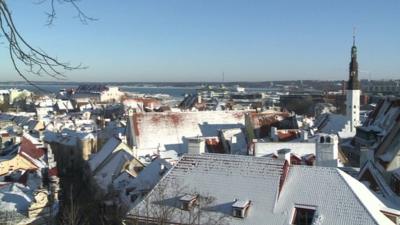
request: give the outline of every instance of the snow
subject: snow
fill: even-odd
[[[117,148],[121,143],[121,141],[114,137],[111,137],[98,152],[92,156],[88,163],[91,169],[91,171],[95,171],[100,164],[116,150],[117,150]]]
[[[315,155],[316,153],[316,143],[314,142],[309,143],[305,142],[256,142],[254,145],[254,156],[259,157],[265,156],[273,154],[278,155],[278,150],[283,149],[290,149],[292,153],[301,156],[312,154]]]
[[[351,131],[350,126],[351,126],[349,121],[347,117],[343,115],[330,113],[324,113],[326,114],[322,114],[316,119],[315,126],[319,132],[323,133],[332,134],[338,134],[340,138],[347,138],[352,137],[355,135],[355,131]]]
[[[380,224],[391,224],[391,221],[385,216],[381,212],[382,209],[386,208],[386,207],[368,188],[357,180],[345,173],[345,172],[338,170],[338,171],[341,176],[346,182],[348,186],[362,203],[369,213],[375,220],[377,222]]]
[[[0,185],[0,211],[15,211],[22,212],[27,211],[31,202],[33,198],[31,190],[27,188],[23,185],[18,183],[8,183],[10,184]]]
[[[265,224],[265,218],[268,218],[268,224],[290,224],[295,206],[315,207],[316,212],[313,224],[338,225],[346,225],[393,224],[379,211],[386,206],[358,181],[336,168],[315,167],[294,165],[289,167],[289,171],[282,187],[279,180],[284,176],[283,161],[260,157],[240,156],[235,155],[217,154],[187,155],[187,153],[176,166],[168,172],[148,195],[128,213],[128,217],[132,215],[145,215],[149,203],[152,208],[153,201],[157,201],[157,189],[162,187],[165,194],[164,199],[173,200],[175,196],[182,196],[188,194],[196,194],[211,196],[215,200],[207,208],[212,209],[202,212],[202,219],[212,218],[227,217],[227,223],[235,225],[244,224],[250,224],[254,225]],[[244,205],[246,201],[251,201],[249,212],[245,218],[239,219],[230,216],[232,207],[236,203],[236,199],[240,202],[236,204]],[[178,210],[173,212],[180,216],[171,218],[185,218],[190,215],[186,211]],[[178,189],[183,194],[177,193]]]
[[[132,202],[130,198],[134,195],[139,193],[146,192],[150,191],[160,180],[172,166],[172,165],[163,159],[156,159],[153,161],[141,171],[139,175],[134,179],[129,180],[129,182],[126,186],[125,190],[134,189],[128,196],[125,191],[121,191],[120,197],[125,204],[131,208],[132,208],[137,204],[139,199],[136,201]]]
[[[114,178],[119,175],[122,171],[123,169],[122,167],[128,162],[132,161],[134,158],[131,153],[124,150],[120,150],[113,153],[107,158],[107,162],[96,168],[94,175],[95,178],[97,183],[102,190],[107,191],[109,186],[112,185]]]
[[[220,129],[243,128],[245,120],[244,111],[202,111],[200,112],[174,112],[134,114],[130,119],[132,120],[130,130],[134,132],[131,136],[135,139],[137,148],[142,149],[159,148],[169,150],[174,150],[180,153],[187,153],[186,145],[184,143],[184,137],[207,136],[217,136]]]

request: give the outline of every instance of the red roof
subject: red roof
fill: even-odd
[[[41,157],[45,154],[45,151],[42,149],[37,148],[30,140],[24,137],[23,136],[21,142],[20,147],[20,151],[25,153],[31,157],[35,159],[39,159]]]
[[[297,138],[298,138],[299,134],[300,133],[296,130],[278,130],[278,134],[277,134],[280,142],[281,141],[288,141],[293,140]]]
[[[208,138],[210,139],[206,139],[206,145],[209,151],[213,153],[225,153],[221,142],[220,142],[218,138]]]
[[[48,174],[50,177],[53,176],[58,176],[58,171],[56,167],[49,169]]]

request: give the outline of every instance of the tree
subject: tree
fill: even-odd
[[[81,65],[74,66],[69,63],[63,62],[54,57],[51,56],[41,49],[33,47],[23,36],[19,31],[15,25],[12,13],[8,6],[6,0],[0,0],[0,38],[4,38],[8,47],[9,55],[13,66],[18,75],[24,79],[25,81],[39,89],[42,89],[34,84],[28,77],[28,75],[46,76],[51,77],[57,80],[61,80],[66,78],[64,72],[79,69],[86,68]],[[47,24],[52,25],[56,17],[56,4],[60,4],[64,3],[68,4],[75,9],[78,15],[77,16],[82,23],[86,23],[90,20],[95,20],[92,18],[87,16],[80,8],[78,4],[78,0],[40,0],[38,4],[49,3],[50,10],[47,14],[48,17]]]
[[[160,181],[153,189],[128,215],[126,222],[126,224],[133,225],[168,225],[172,224],[191,225],[224,225],[229,224],[227,213],[219,214],[215,213],[215,208],[213,205],[215,198],[208,194],[200,194],[193,190],[188,193],[195,193],[195,201],[186,209],[182,209],[180,202],[180,198],[186,195],[188,189],[174,181],[171,180],[167,182]]]

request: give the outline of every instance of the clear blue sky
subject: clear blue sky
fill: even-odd
[[[220,81],[224,70],[226,81],[259,81],[301,79],[347,79],[353,26],[357,26],[357,40],[361,78],[371,78],[381,79],[400,78],[400,0],[373,1],[337,0],[333,1],[309,0],[296,1],[292,0],[268,1],[246,0],[122,0],[117,1],[101,0],[82,0],[80,6],[88,15],[100,19],[85,25],[80,23],[71,7],[65,4],[57,6],[58,17],[53,26],[45,27],[47,4],[37,5],[28,0],[8,0],[9,6],[12,10],[19,29],[32,44],[63,60],[77,64],[82,63],[90,67],[86,70],[67,73],[69,81]],[[0,81],[18,80],[17,74],[13,70],[3,43],[0,47]]]

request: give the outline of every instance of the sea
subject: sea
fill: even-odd
[[[123,86],[118,86],[122,91],[126,92],[130,92],[149,95],[154,95],[159,94],[168,95],[174,98],[183,98],[185,94],[192,94],[196,93],[197,87],[184,87],[162,86],[163,87],[157,86],[129,86],[121,85]],[[66,89],[77,88],[79,84],[37,84],[37,86],[46,91],[50,93],[58,93],[62,89]],[[8,89],[13,88],[24,89],[35,92],[40,91],[35,87],[28,84],[5,84],[0,84],[0,89]]]

